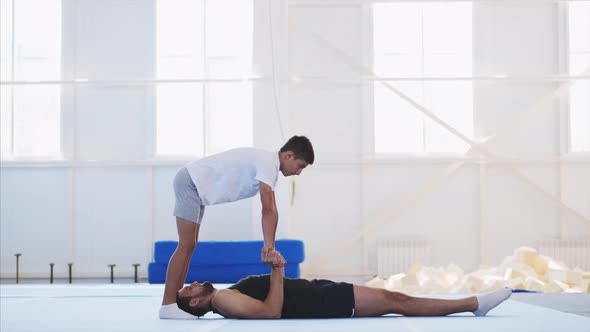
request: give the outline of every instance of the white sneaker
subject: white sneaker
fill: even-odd
[[[159,312],[159,318],[162,319],[183,319],[185,320],[198,319],[198,317],[190,314],[184,311],[179,308],[178,307],[176,303],[172,303],[174,304],[163,305],[160,307]]]

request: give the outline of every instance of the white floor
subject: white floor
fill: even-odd
[[[103,332],[116,331],[163,331],[167,332],[182,331],[255,331],[259,332],[272,331],[423,331],[579,331],[590,332],[590,318],[510,300],[493,310],[485,317],[475,317],[469,313],[454,315],[447,317],[433,317],[411,318],[393,315],[375,318],[283,320],[237,320],[225,319],[218,315],[210,314],[201,319],[190,321],[181,321],[159,320],[157,314],[164,285],[137,284],[77,285],[59,284],[49,285],[12,285],[2,284],[0,288],[0,332],[17,331],[99,331]]]

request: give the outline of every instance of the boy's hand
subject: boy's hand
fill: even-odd
[[[274,252],[275,251],[273,247],[264,247],[261,252],[261,261],[266,264],[271,264],[272,262],[272,257],[273,259],[272,252]]]
[[[274,248],[263,248],[261,255],[262,257],[262,261],[272,267],[284,267],[284,266],[287,262],[283,257],[279,251],[274,250]]]

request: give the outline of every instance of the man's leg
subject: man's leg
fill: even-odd
[[[179,310],[176,306],[176,295],[178,290],[184,286],[191,258],[197,244],[200,224],[178,217],[176,217],[177,228],[179,239],[178,245],[175,251],[171,257],[167,269],[164,295],[162,303],[163,307],[160,311],[160,318],[183,318],[173,312]],[[170,308],[163,310],[165,305],[172,305],[177,308]]]
[[[391,313],[409,316],[442,316],[455,313],[464,312],[472,312],[477,310],[479,305],[477,298],[473,296],[461,299],[444,299],[422,298],[409,296],[399,292],[394,292],[386,290],[354,285],[355,309],[354,317],[373,317]]]

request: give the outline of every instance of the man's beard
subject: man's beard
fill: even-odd
[[[213,293],[214,289],[213,284],[208,281],[206,281],[202,283],[203,287],[203,290],[201,296],[205,296],[209,295]]]

